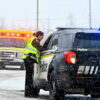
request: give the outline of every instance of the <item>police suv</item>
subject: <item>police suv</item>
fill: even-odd
[[[64,100],[64,96],[67,94],[82,94],[86,95],[90,94],[92,98],[93,97],[100,97],[100,31],[96,30],[97,29],[71,28],[58,28],[58,30],[49,36],[47,40],[45,41],[44,46],[44,47],[46,50],[42,52],[41,57],[41,62],[40,64],[36,64],[34,65],[33,80],[29,83],[27,87],[31,85],[32,87],[29,91],[31,92],[27,92],[27,89],[24,91],[28,93],[29,93],[35,97],[39,95],[39,90],[42,89],[46,90],[47,92],[49,89],[50,96],[50,100]],[[28,83],[28,81],[25,82]]]

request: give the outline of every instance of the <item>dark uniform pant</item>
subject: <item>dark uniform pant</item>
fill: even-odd
[[[27,94],[33,95],[29,93],[31,93],[35,91],[32,91],[33,90],[32,88],[33,88],[33,68],[34,68],[34,66],[33,63],[30,61],[29,60],[24,60],[25,68],[26,69],[26,77],[25,77],[26,79],[25,79],[25,90],[27,90],[27,92],[25,92],[25,96],[27,96]],[[31,91],[30,91],[31,90]]]

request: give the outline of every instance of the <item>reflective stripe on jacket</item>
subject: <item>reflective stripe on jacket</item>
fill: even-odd
[[[37,47],[36,49],[32,44],[32,42],[35,38],[36,40],[36,37],[33,37],[29,43],[28,42],[26,49],[25,47],[24,56],[23,54],[22,59],[26,59],[29,53],[30,54],[31,53],[36,55],[36,56],[38,62],[38,58],[40,57],[40,54],[38,50],[37,51]]]

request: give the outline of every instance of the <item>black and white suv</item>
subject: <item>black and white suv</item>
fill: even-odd
[[[64,100],[64,95],[69,94],[82,94],[86,95],[90,94],[92,98],[93,97],[100,97],[100,31],[96,30],[96,29],[70,28],[58,28],[58,30],[49,36],[45,43],[44,42],[44,47],[46,50],[42,52],[41,59],[41,64],[35,64],[34,66],[33,79],[31,85],[34,87],[29,90],[28,91],[32,91],[33,89],[33,92],[29,92],[30,94],[32,93],[34,97],[39,95],[39,90],[42,89],[46,90],[47,92],[49,89],[50,96],[50,100]],[[28,93],[27,90],[27,89],[24,91]],[[27,87],[31,84],[29,83]],[[28,83],[28,81],[25,82]]]

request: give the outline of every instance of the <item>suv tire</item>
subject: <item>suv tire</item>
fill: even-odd
[[[64,100],[64,91],[60,89],[58,88],[60,87],[57,87],[56,81],[54,77],[52,76],[54,75],[49,74],[51,75],[50,78],[50,82],[49,80],[50,84],[49,82],[50,86],[49,94],[50,96],[50,100]]]

